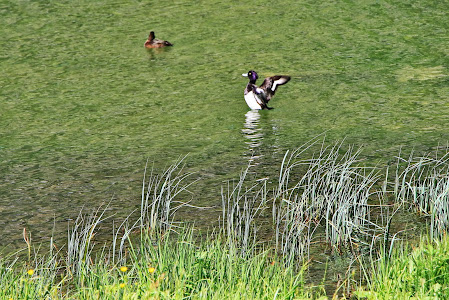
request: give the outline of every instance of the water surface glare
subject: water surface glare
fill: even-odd
[[[162,1],[80,1],[0,1],[0,62],[2,71],[0,75],[0,225],[2,237],[0,247],[15,249],[23,247],[22,231],[25,226],[36,241],[47,241],[49,236],[65,237],[68,220],[75,218],[82,207],[90,209],[109,203],[109,209],[120,220],[140,206],[141,183],[147,158],[157,173],[187,153],[186,170],[195,172],[199,182],[192,186],[192,198],[196,205],[214,207],[199,214],[196,210],[181,217],[201,225],[217,221],[221,202],[220,186],[229,180],[238,179],[239,172],[250,163],[255,177],[275,181],[284,153],[325,132],[329,144],[346,138],[346,143],[364,147],[363,158],[370,164],[388,164],[401,149],[414,149],[418,152],[428,151],[448,141],[449,92],[447,3],[422,2],[416,3],[359,1],[352,3],[280,0],[275,4],[264,1]],[[255,69],[262,77],[283,74],[293,77],[289,83],[280,87],[270,105],[276,109],[269,111],[250,111],[242,97],[247,81],[240,74]],[[169,49],[145,50],[143,44],[152,29],[157,37],[171,41],[175,46]]]

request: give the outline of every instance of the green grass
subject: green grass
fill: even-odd
[[[396,249],[388,261],[382,260],[374,262],[372,275],[370,276],[369,285],[365,288],[360,288],[356,295],[369,299],[408,299],[412,298],[417,299],[447,299],[449,296],[449,240],[447,236],[440,241],[430,240],[423,238],[418,247],[403,246]]]
[[[252,256],[242,257],[239,251],[230,249],[220,237],[206,239],[200,242],[192,237],[192,230],[184,230],[182,234],[158,235],[142,232],[141,240],[143,244],[129,246],[126,258],[121,263],[113,263],[107,252],[97,255],[93,261],[81,265],[79,274],[73,274],[70,267],[66,265],[62,252],[45,254],[36,256],[25,265],[21,262],[0,258],[0,299],[195,299],[316,299],[325,295],[323,287],[307,285],[305,281],[306,264],[296,271],[282,263],[272,250],[262,250]],[[449,295],[449,240],[446,236],[440,241],[430,241],[423,238],[418,247],[400,246],[394,250],[389,260],[380,260],[373,262],[367,285],[361,286],[350,292],[362,299],[405,299],[416,298],[446,299]]]
[[[77,274],[73,274],[62,253],[43,255],[24,268],[19,262],[8,264],[6,259],[0,259],[0,299],[42,299],[46,298],[57,299],[237,299],[294,299],[308,297],[313,294],[318,295],[323,292],[318,288],[306,287],[304,280],[305,264],[298,272],[283,265],[270,250],[262,251],[251,257],[242,257],[238,251],[227,248],[220,238],[206,240],[202,242],[194,241],[190,230],[178,235],[173,233],[157,236],[142,231],[142,242],[138,247],[128,246],[129,253],[121,263],[115,265],[105,252],[91,261],[82,263]]]

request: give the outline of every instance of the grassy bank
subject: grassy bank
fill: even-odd
[[[267,250],[259,251],[250,256],[242,257],[237,249],[230,249],[218,238],[197,242],[192,237],[192,231],[185,231],[182,235],[175,234],[156,237],[146,232],[142,235],[144,243],[137,250],[131,246],[125,258],[119,262],[114,262],[110,252],[103,252],[94,259],[89,257],[87,261],[82,261],[75,267],[67,264],[67,257],[60,252],[51,252],[44,255],[35,257],[25,265],[17,261],[0,258],[0,299],[293,299],[326,298],[323,287],[307,285],[304,279],[307,267],[304,263],[299,270],[285,264],[273,251]],[[411,299],[446,299],[449,295],[449,239],[445,238],[438,242],[423,239],[418,247],[402,246],[395,250],[389,260],[380,260],[364,267],[371,270],[367,284],[357,286],[350,293],[358,299]]]
[[[418,299],[447,299],[449,296],[449,239],[446,237],[440,241],[431,241],[423,238],[418,247],[403,246],[395,250],[388,261],[383,260],[376,262],[373,266],[373,271],[367,287],[359,289],[355,294],[361,298],[374,299],[409,299],[413,298]]]
[[[274,186],[263,179],[255,179],[250,174],[251,167],[243,170],[238,181],[230,182],[222,188],[222,214],[219,227],[211,234],[204,234],[175,222],[175,213],[181,208],[195,210],[198,214],[202,211],[183,200],[194,182],[183,168],[183,160],[179,160],[160,174],[147,170],[143,182],[140,212],[112,225],[112,238],[105,244],[98,239],[100,228],[108,224],[107,208],[86,215],[82,214],[69,226],[66,246],[60,247],[51,238],[48,250],[35,248],[28,233],[24,230],[24,238],[27,245],[26,255],[12,255],[0,260],[0,295],[6,299],[48,298],[57,299],[135,299],[152,297],[156,299],[289,299],[316,297],[325,295],[346,296],[354,294],[375,299],[399,295],[405,297],[448,296],[449,257],[446,212],[449,198],[445,188],[449,179],[447,152],[421,156],[410,155],[405,159],[399,156],[393,172],[388,168],[369,168],[361,166],[358,156],[361,152],[351,147],[346,148],[340,143],[328,146],[319,138],[315,138],[292,153],[287,152],[280,167],[278,180]],[[310,280],[310,267],[320,252],[329,253],[328,257],[346,257],[347,269],[331,289],[323,283],[327,274],[318,280]],[[428,225],[428,241],[422,240],[419,248],[411,249],[403,242],[404,223],[396,216],[401,212],[422,215],[423,223]],[[307,159],[309,148],[321,142],[322,149]],[[272,223],[267,222],[268,212],[272,212]]]
[[[219,237],[202,242],[195,242],[190,231],[186,231],[182,234],[167,234],[159,237],[143,231],[141,236],[143,243],[136,248],[130,243],[126,256],[115,262],[110,252],[102,252],[94,257],[86,256],[76,263],[69,265],[67,257],[62,252],[50,253],[31,260],[25,268],[17,262],[7,263],[5,259],[0,260],[0,299],[7,299],[219,299],[294,299],[308,297],[315,293],[311,287],[306,288],[303,277],[306,266],[298,270],[285,266],[271,250],[259,251],[254,255],[242,257],[238,249],[226,248]]]

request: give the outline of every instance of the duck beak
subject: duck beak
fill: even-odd
[[[243,73],[242,76],[247,77],[248,77],[248,74],[247,73]]]

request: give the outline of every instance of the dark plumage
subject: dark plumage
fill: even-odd
[[[163,40],[156,39],[153,31],[151,31],[147,40],[144,45],[147,48],[160,48],[168,46],[173,46],[173,44],[167,41]]]
[[[244,97],[246,102],[251,109],[273,109],[269,107],[268,108],[267,104],[275,94],[277,86],[282,85],[287,83],[291,78],[290,76],[280,75],[265,78],[264,82],[259,87],[255,84],[258,77],[257,73],[251,69],[248,73],[241,75],[249,78],[249,82],[246,87],[244,91]]]

